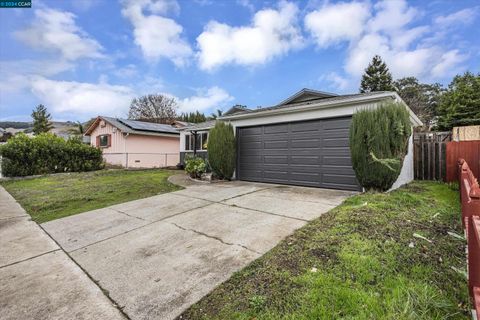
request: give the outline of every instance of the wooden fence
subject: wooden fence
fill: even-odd
[[[462,217],[462,223],[464,227],[467,241],[468,284],[469,294],[475,311],[473,319],[480,320],[480,188],[478,182],[468,164],[464,159],[460,159],[457,163],[457,175],[460,188],[461,211]]]
[[[423,133],[416,132],[414,135],[414,177],[418,180],[445,180],[446,174],[446,145],[451,139],[451,132],[429,132]]]
[[[452,141],[447,143],[446,150],[446,179],[445,181],[449,182],[458,181],[458,169],[457,165],[460,158],[464,159],[468,163],[471,170],[476,177],[480,177],[480,141],[479,140],[475,141]]]

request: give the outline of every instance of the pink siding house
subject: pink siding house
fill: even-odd
[[[99,116],[86,131],[85,135],[90,137],[90,144],[102,149],[104,158],[107,163],[114,165],[119,165],[128,168],[155,168],[171,166],[176,166],[179,162],[179,142],[180,138],[178,130],[172,125],[152,123],[140,121]]]

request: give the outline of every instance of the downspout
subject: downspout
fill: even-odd
[[[125,168],[128,169],[128,154],[126,146],[127,142],[127,138],[129,135],[128,131],[125,135],[124,151],[126,156],[126,164]]]

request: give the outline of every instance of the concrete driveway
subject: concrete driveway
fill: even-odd
[[[183,190],[117,205],[45,223],[42,226],[124,311],[132,319],[173,319],[237,271],[271,249],[282,239],[311,220],[341,203],[352,192],[240,182],[192,185]]]

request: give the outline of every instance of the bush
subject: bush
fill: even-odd
[[[77,138],[65,141],[65,140],[52,134],[46,133],[31,138],[23,134],[19,134],[9,139],[8,143],[0,147],[0,155],[3,157],[2,162],[2,173],[6,176],[23,176],[63,172],[72,172],[97,170],[103,168],[103,164],[102,151],[89,145],[84,144]]]
[[[200,157],[189,157],[185,159],[185,171],[193,178],[201,178],[201,175],[206,172],[206,168],[207,168],[205,161]]]
[[[411,134],[411,125],[408,112],[404,105],[397,103],[389,103],[381,106],[376,109],[368,109],[359,111],[353,115],[350,131],[350,148],[353,167],[358,181],[366,190],[371,189],[383,191],[387,190],[391,187],[398,177],[400,173],[405,155],[408,150],[408,140]]]
[[[213,172],[220,178],[230,180],[235,170],[236,152],[236,147],[235,138],[232,125],[221,122],[217,122],[214,128],[210,130],[208,141],[208,159]]]

